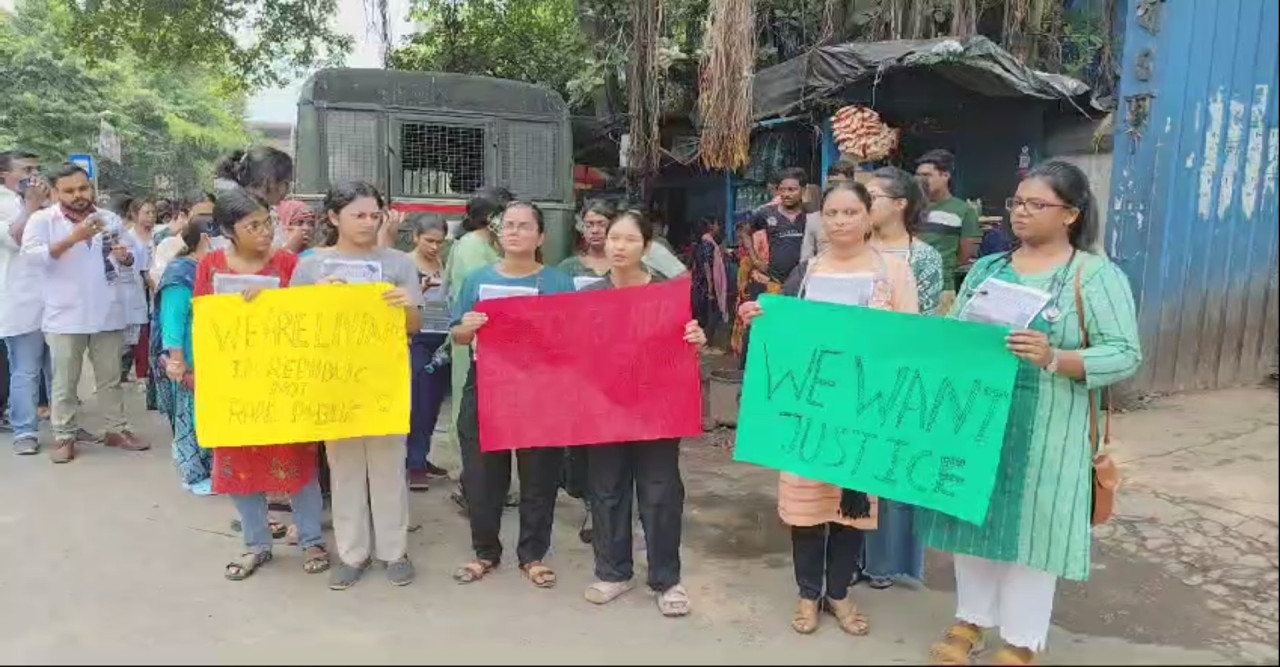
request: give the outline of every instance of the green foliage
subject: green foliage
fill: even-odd
[[[391,67],[402,69],[470,73],[542,84],[570,96],[570,82],[588,66],[589,55],[585,38],[575,22],[576,0],[418,0],[414,7],[412,18],[425,28],[415,34],[408,43],[390,54]]]
[[[49,0],[65,11],[76,28],[83,51],[90,58],[108,59],[127,49],[147,65],[165,67],[175,63],[230,69],[232,79],[244,88],[284,83],[290,76],[326,60],[338,64],[351,47],[351,38],[334,30],[331,19],[337,11],[337,0]]]
[[[102,186],[142,193],[162,188],[178,194],[195,194],[211,181],[213,164],[219,155],[250,141],[242,126],[244,99],[234,83],[193,65],[174,65],[161,68],[145,62],[126,48],[116,51],[110,59],[87,59],[81,51],[73,15],[54,0],[26,0],[10,20],[0,16],[0,62],[7,63],[0,75],[0,146],[20,147],[38,153],[47,164],[57,163],[73,153],[95,153],[100,120],[105,119],[115,127],[122,145],[122,166],[99,160]]]

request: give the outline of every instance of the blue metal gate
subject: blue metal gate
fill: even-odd
[[[1255,381],[1272,368],[1277,354],[1277,104],[1277,47],[1280,4],[1274,0],[1133,0],[1127,19],[1115,152],[1107,249],[1129,275],[1139,302],[1139,323],[1147,362],[1134,382],[1137,390],[1165,392],[1219,387]]]

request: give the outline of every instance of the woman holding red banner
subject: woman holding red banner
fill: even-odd
[[[791,626],[797,633],[810,634],[817,630],[824,594],[825,606],[846,633],[860,637],[869,631],[869,622],[848,596],[862,548],[864,531],[877,528],[877,499],[857,490],[839,488],[784,472],[779,477],[779,515],[791,528],[794,567],[800,598]],[[854,181],[832,185],[823,196],[821,214],[828,245],[821,254],[796,267],[783,286],[783,295],[914,314],[919,312],[917,288],[909,265],[902,259],[879,251],[869,242],[873,233],[868,214],[872,201],[867,189]],[[740,305],[739,314],[748,324],[764,314],[760,304],[754,301]]]
[[[575,291],[573,281],[560,270],[542,265],[537,255],[545,239],[544,215],[535,204],[514,200],[505,206],[499,228],[503,259],[473,272],[466,277],[454,303],[452,338],[456,345],[471,346],[488,317],[473,310],[478,302],[487,298],[559,294]],[[461,395],[457,431],[463,461],[462,480],[465,491],[475,559],[454,572],[454,579],[462,584],[477,582],[499,566],[503,549],[499,535],[504,502],[511,482],[511,451],[482,452],[480,445],[476,369],[472,363]],[[564,448],[519,449],[515,454],[521,485],[519,508],[520,535],[517,550],[520,568],[539,589],[555,586],[556,573],[543,563],[551,543],[555,503],[565,459]]]
[[[681,542],[684,490],[679,467],[679,439],[593,445],[587,460],[587,488],[594,525],[593,546],[597,581],[589,586],[584,597],[591,603],[604,605],[633,589],[632,500],[635,496],[645,539],[648,562],[648,585],[655,593],[660,612],[667,617],[686,616],[690,610],[689,594],[681,582],[679,547]],[[610,265],[602,280],[583,289],[592,290],[638,287],[662,281],[662,277],[648,270],[642,261],[654,238],[653,225],[638,211],[625,211],[608,224],[604,250]],[[706,335],[695,319],[686,324],[682,335],[690,345],[700,346],[706,343]]]
[[[304,556],[303,570],[312,575],[329,570],[330,563],[322,532],[323,501],[317,473],[318,457],[315,444],[307,444],[213,448],[212,492],[230,495],[239,513],[247,551],[226,566],[224,576],[233,582],[245,579],[271,560],[273,531],[269,524],[267,494],[288,493]],[[236,188],[221,191],[214,204],[213,221],[231,242],[230,248],[215,251],[205,256],[197,266],[194,297],[217,293],[218,275],[252,275],[274,278],[281,287],[288,287],[298,260],[291,252],[271,249],[273,226],[266,203],[242,189]],[[166,372],[170,377],[184,377],[188,366],[182,357],[176,355],[169,357]],[[245,300],[252,300],[261,290],[256,288],[243,291]]]

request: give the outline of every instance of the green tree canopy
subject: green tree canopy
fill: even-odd
[[[91,58],[111,59],[126,48],[141,62],[160,67],[178,63],[229,69],[232,80],[247,88],[285,82],[290,76],[323,61],[338,65],[351,47],[351,38],[333,29],[338,0],[51,0],[65,10],[76,28],[84,53]]]
[[[574,0],[417,0],[412,16],[423,27],[407,44],[391,53],[390,65],[400,69],[458,72],[531,82],[551,87],[568,97],[571,81],[583,70],[588,52],[586,41],[577,24]]]
[[[116,129],[122,145],[122,165],[100,162],[100,183],[109,188],[141,193],[159,190],[190,196],[207,188],[212,176],[212,165],[221,154],[247,144],[250,139],[243,128],[244,96],[236,83],[199,66],[176,63],[160,68],[142,59],[124,46],[109,59],[87,59],[81,51],[74,16],[55,0],[25,0],[11,18],[0,17],[0,62],[7,63],[0,73],[0,147],[19,147],[36,153],[47,163],[57,163],[73,153],[95,153],[100,121],[106,118]]]

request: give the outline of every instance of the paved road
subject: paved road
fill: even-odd
[[[689,497],[684,557],[695,613],[683,620],[660,619],[651,596],[638,591],[606,608],[594,608],[580,598],[591,577],[589,549],[576,541],[577,508],[566,499],[560,505],[553,561],[562,576],[558,589],[537,591],[509,567],[473,587],[456,586],[448,574],[467,557],[465,521],[451,508],[445,487],[412,497],[412,512],[423,527],[411,536],[411,553],[419,568],[419,582],[403,590],[386,584],[379,571],[347,592],[329,592],[322,577],[304,575],[298,554],[280,545],[277,560],[247,582],[226,582],[221,568],[239,549],[238,537],[227,528],[234,511],[225,499],[193,497],[179,490],[166,447],[140,454],[91,449],[71,465],[54,467],[46,457],[8,457],[8,435],[0,440],[0,663],[68,662],[151,663],[178,661],[337,663],[510,662],[549,664],[692,662],[714,664],[816,663],[845,664],[917,663],[948,620],[954,605],[944,558],[931,556],[930,590],[855,591],[874,624],[871,637],[850,639],[828,621],[815,637],[798,637],[788,628],[794,597],[787,536],[774,514],[774,474],[730,461],[720,433],[686,445],[684,458]],[[1063,586],[1046,664],[1195,664],[1276,660],[1276,392],[1264,389],[1180,398],[1118,421],[1129,478],[1120,517],[1099,542],[1097,573],[1087,587]],[[136,391],[129,407],[141,431],[159,443],[164,429],[157,417],[142,413]],[[438,462],[456,466],[456,456],[442,450]],[[510,545],[515,514],[507,514],[506,536]]]

